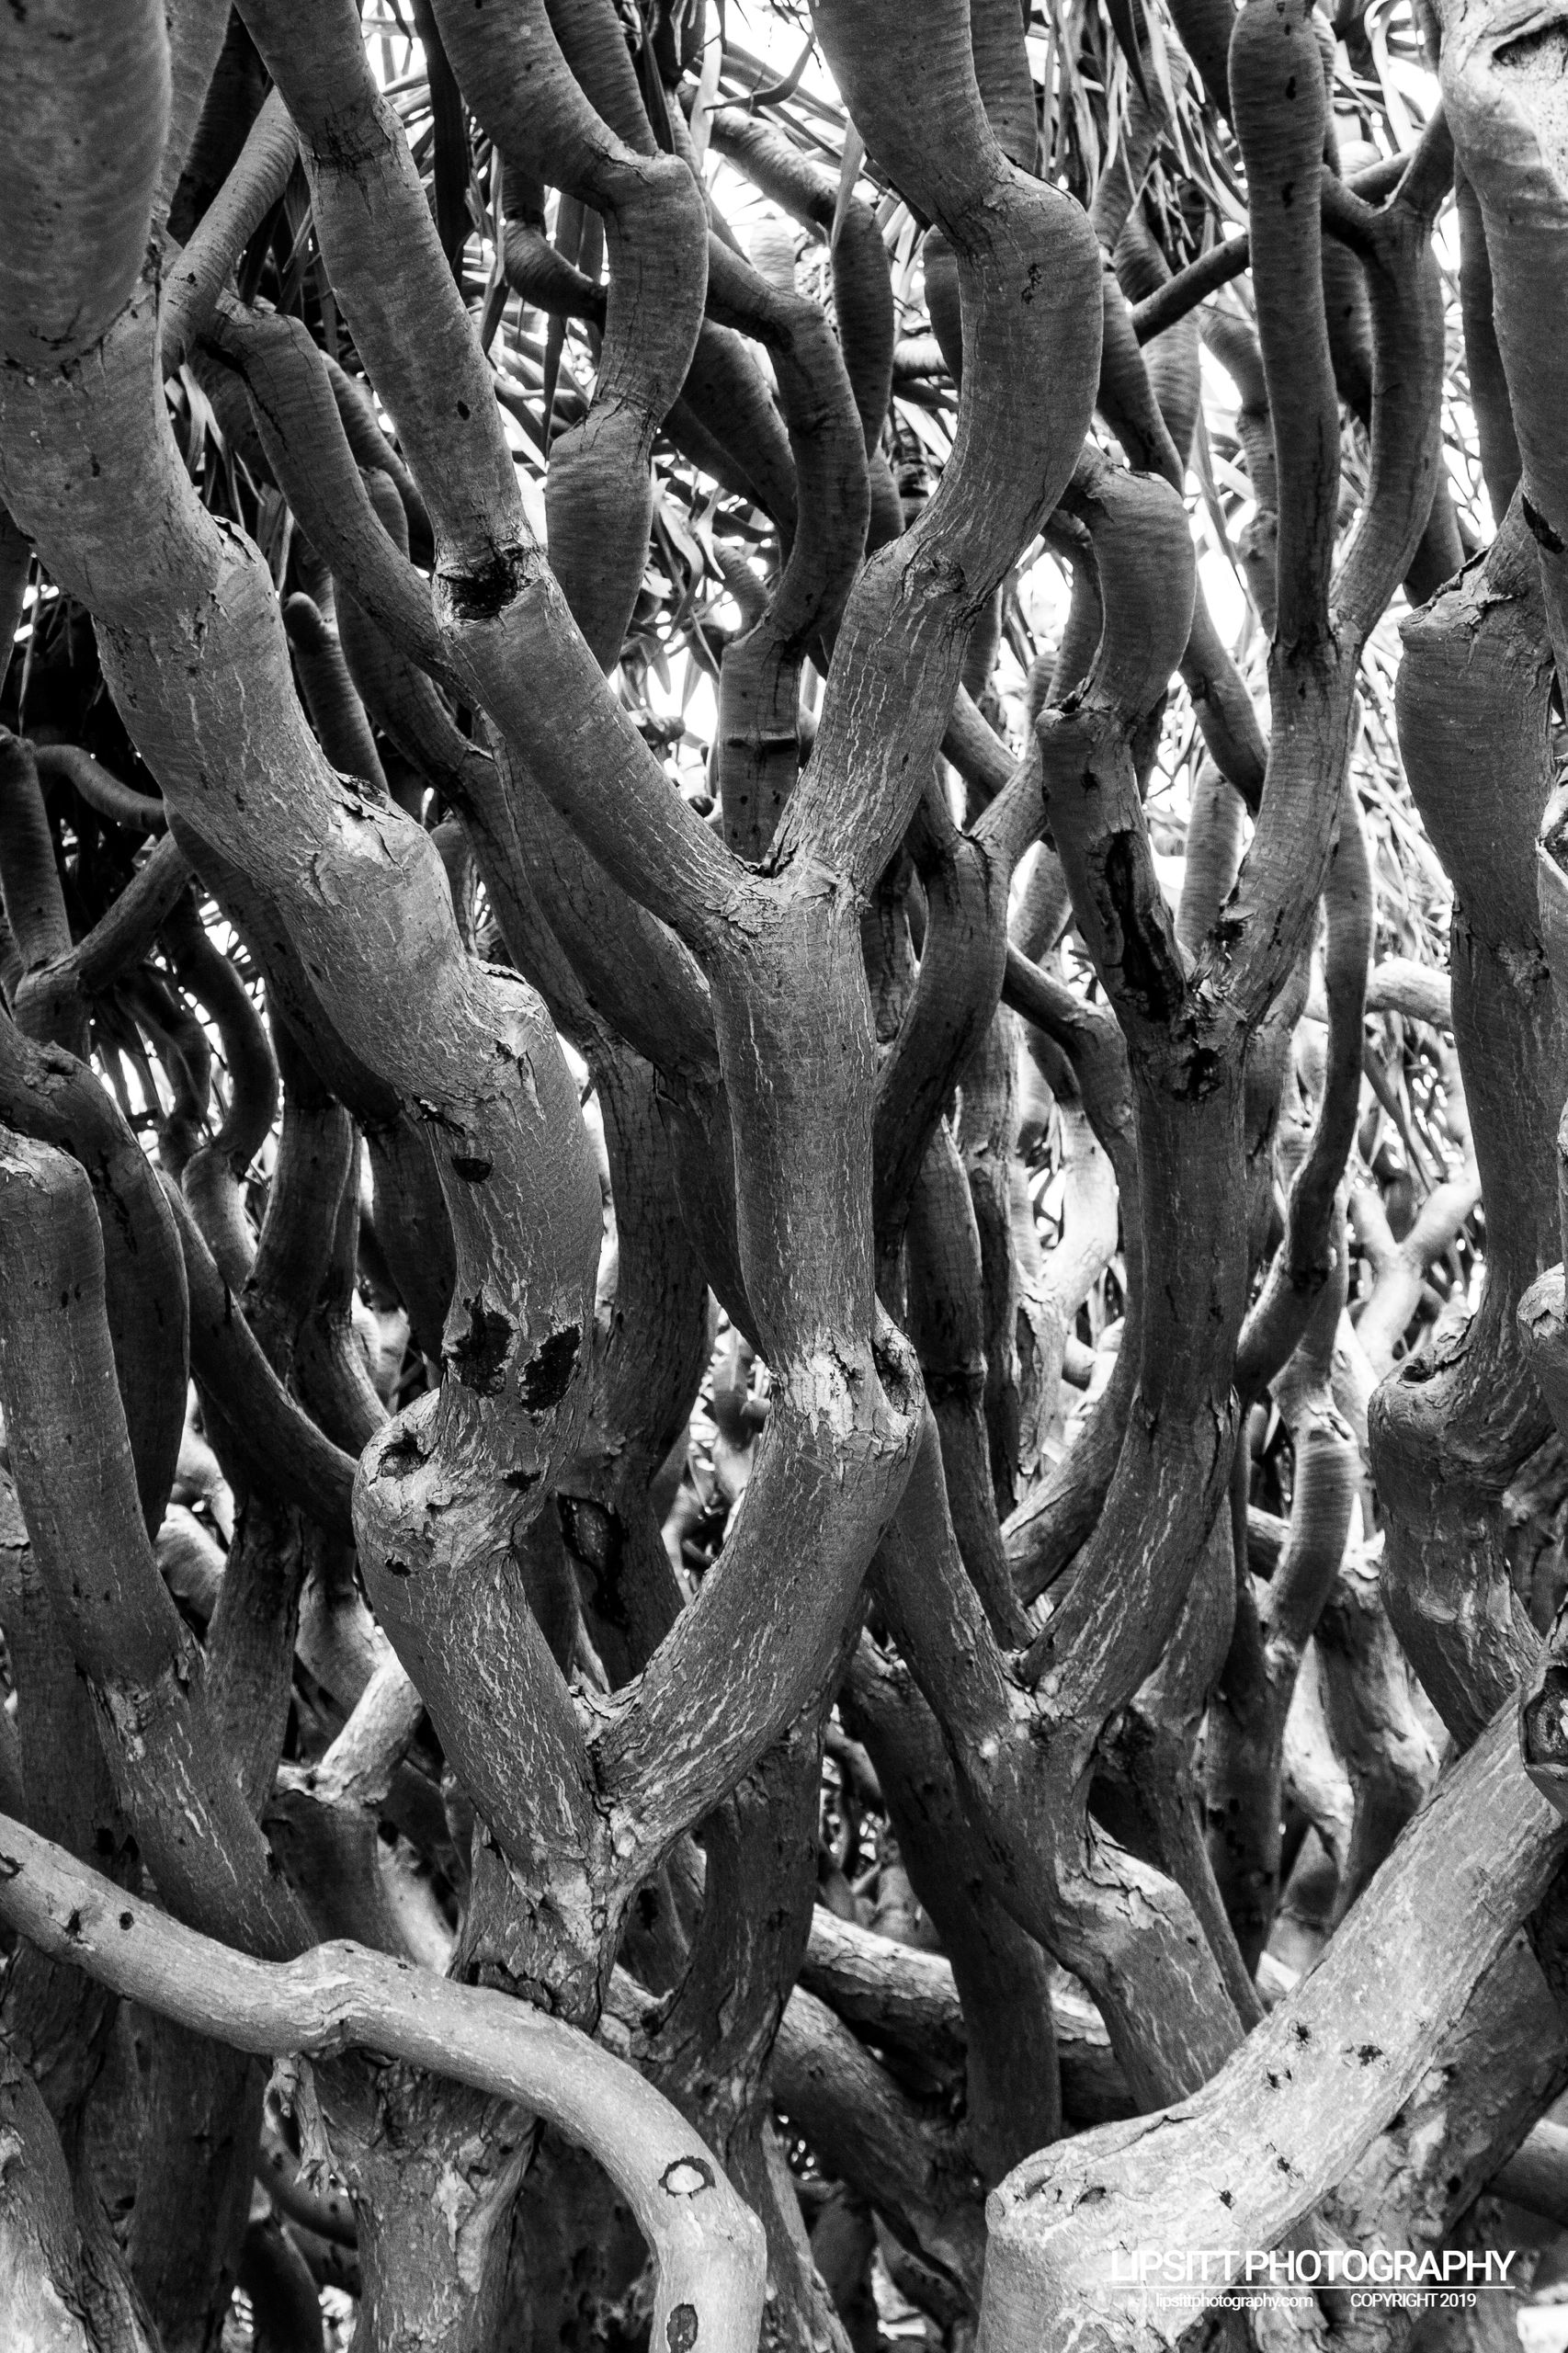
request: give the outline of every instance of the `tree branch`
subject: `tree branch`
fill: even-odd
[[[752,2353],[762,2308],[762,2234],[688,2125],[634,2072],[574,2030],[497,1993],[453,1984],[422,1969],[344,1943],[318,1946],[291,1963],[269,1963],[232,1949],[110,1886],[18,1824],[0,1818],[0,1913],[18,1934],[193,2030],[268,2057],[281,2052],[327,2056],[357,2047],[382,2052],[536,2110],[590,2148],[630,2203],[659,2264],[654,2330],[698,2326],[690,2341],[722,2353]]]

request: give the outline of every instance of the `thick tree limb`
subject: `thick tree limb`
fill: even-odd
[[[752,2353],[763,2295],[761,2233],[685,2121],[636,2074],[574,2030],[499,1994],[455,1985],[415,1967],[343,1943],[319,1946],[289,1964],[271,1964],[233,1950],[113,1888],[17,1823],[0,1820],[0,1912],[19,1934],[194,2030],[264,2055],[289,2052],[329,2056],[358,2046],[386,2053],[540,2112],[591,2147],[630,2200],[660,2265],[654,2328],[699,2325],[700,2344],[726,2353]]]
[[[1191,2317],[1186,2311],[1166,2329],[1156,2309],[1109,2282],[1109,2250],[1124,2245],[1271,2246],[1335,2185],[1419,2083],[1449,2024],[1540,1896],[1562,1857],[1568,1834],[1519,1766],[1511,1707],[1495,1720],[1406,1833],[1371,1893],[1343,1926],[1324,1959],[1199,2095],[1175,2109],[1085,2136],[1020,2167],[993,2200],[983,2339],[988,2353],[1071,2342],[1087,2302],[1107,2346],[1163,2347]]]

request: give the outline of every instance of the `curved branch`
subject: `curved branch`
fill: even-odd
[[[563,1031],[585,1043],[586,1000],[660,1070],[676,1080],[710,1074],[717,1069],[711,1015],[704,983],[687,949],[602,870],[550,803],[511,763],[502,744],[492,752],[460,733],[432,684],[347,595],[340,603],[340,627],[351,674],[376,723],[463,818],[509,950],[518,969],[540,989]],[[396,495],[372,479],[369,485],[378,514],[393,529]]]
[[[430,586],[382,527],[354,454],[322,355],[301,321],[247,313],[236,304],[222,303],[208,343],[217,360],[237,372],[248,396],[256,426],[276,480],[314,546],[391,640],[423,667],[441,676],[446,666],[446,650],[432,610]]]
[[[1265,775],[1265,745],[1247,689],[1209,612],[1200,582],[1194,582],[1190,631],[1179,665],[1210,754],[1251,810],[1257,808]],[[1167,427],[1150,374],[1132,335],[1131,312],[1114,271],[1108,266],[1102,273],[1103,347],[1096,404],[1122,444],[1133,468],[1160,475],[1179,496],[1186,488],[1186,463]],[[1061,664],[1053,690],[1061,701],[1072,676],[1072,665]]]
[[[974,75],[968,10],[954,0],[922,0],[914,16],[897,0],[851,7],[833,0],[816,9],[818,33],[856,124],[904,193],[941,227],[956,255],[964,313],[965,366],[955,445],[938,491],[911,529],[867,564],[846,612],[813,751],[778,838],[777,862],[808,852],[824,857],[868,888],[902,836],[948,722],[970,631],[1007,568],[1063,488],[1088,420],[1098,364],[1097,248],[1086,220],[1066,199],[1007,162],[986,119]]]
[[[702,315],[708,243],[699,191],[684,165],[658,152],[645,115],[618,122],[619,138],[596,113],[562,54],[541,0],[506,0],[481,14],[454,0],[436,0],[436,14],[455,73],[477,115],[507,161],[540,171],[568,196],[594,206],[604,219],[610,278],[596,391],[586,419],[552,445],[546,484],[551,563],[567,604],[603,668],[616,664],[644,566],[652,506],[651,442],[687,373]],[[635,126],[642,134],[633,146],[622,143]]]
[[[926,799],[917,860],[926,892],[926,926],[918,974],[896,1037],[878,1070],[875,1093],[873,1222],[880,1250],[895,1247],[927,1147],[960,1074],[995,1011],[1005,970],[1007,868],[983,839],[958,834],[934,790]]]
[[[630,2203],[659,2265],[653,2327],[720,2353],[753,2353],[765,2286],[761,2231],[682,2118],[634,2071],[580,2033],[502,1994],[455,1984],[418,1967],[342,1942],[318,1946],[291,1962],[267,1962],[233,1949],[113,1887],[18,1824],[0,1817],[0,1915],[30,1941],[197,2032],[267,2057],[281,2052],[327,2056],[356,2047],[387,2054],[535,2110],[591,2149]]]
[[[1451,153],[1445,141],[1428,141],[1392,204],[1374,217],[1365,274],[1371,314],[1374,359],[1369,476],[1361,517],[1334,580],[1335,621],[1359,645],[1369,635],[1395,587],[1407,575],[1433,514],[1435,494],[1446,479],[1440,414],[1445,359],[1443,289],[1431,238],[1433,218],[1451,176]]]
[[[1251,246],[1258,324],[1274,429],[1279,515],[1277,641],[1292,649],[1317,644],[1326,631],[1339,466],[1338,406],[1324,320],[1319,191],[1327,106],[1311,17],[1299,2],[1279,8],[1251,0],[1235,20],[1230,55],[1231,99],[1247,172]]]
[[[178,904],[191,879],[188,863],[172,837],[165,835],[154,847],[91,931],[74,946],[71,958],[80,987],[92,995],[108,990],[119,976],[141,962]]]
[[[231,172],[169,271],[162,328],[161,362],[166,374],[174,374],[209,330],[222,286],[254,233],[282,195],[298,154],[298,136],[279,92],[272,89],[267,97]]]
[[[785,2342],[825,2344],[834,2334],[830,2302],[799,2227],[796,2191],[784,2172],[772,2116],[781,2019],[789,2012],[812,1906],[822,1757],[820,1711],[809,1711],[789,1735],[744,1779],[704,1829],[704,1893],[684,1972],[653,2034],[640,2040],[636,2054],[655,2085],[695,2123],[767,2234],[770,2323]]]
[[[244,1204],[244,1180],[277,1116],[278,1091],[278,1067],[261,1017],[235,968],[210,938],[192,899],[173,910],[163,936],[177,982],[194,998],[220,1034],[229,1085],[229,1105],[217,1133],[193,1152],[179,1174],[184,1193],[230,1288],[240,1290],[249,1272],[255,1248]]]
[[[296,592],[283,605],[284,623],[304,688],[305,703],[325,754],[335,770],[358,781],[372,799],[385,801],[390,797],[387,782],[367,719],[347,669],[339,638],[311,597]]]
[[[168,134],[171,107],[169,47],[161,0],[133,0],[105,26],[88,0],[61,0],[7,42],[0,70],[0,97],[8,123],[26,125],[28,136],[8,146],[3,202],[8,231],[0,262],[0,341],[7,356],[24,367],[51,369],[91,349],[120,310],[142,266],[148,226]],[[60,163],[90,121],[114,160],[114,171],[61,173]]]
[[[142,1513],[150,1535],[161,1525],[174,1478],[186,1415],[187,1386],[187,1302],[179,1246],[155,1172],[112,1098],[87,1066],[59,1047],[35,1047],[6,1022],[0,1022],[0,1120],[42,1144],[54,1145],[80,1162],[93,1188],[103,1249],[106,1313]]]
[[[1028,2342],[1051,2353],[1074,2342],[1086,2295],[1101,2290],[1098,2325],[1108,2347],[1153,2353],[1159,2333],[1138,2291],[1108,2288],[1108,2249],[1120,2245],[1272,2246],[1337,2183],[1419,2084],[1451,2024],[1550,1882],[1568,1842],[1568,1830],[1529,1783],[1519,1762],[1511,1705],[1447,1777],[1320,1962],[1199,2092],[1178,2108],[1091,2133],[1034,2157],[1011,2177],[992,2203],[984,2325],[1000,2346],[1029,2319]]]
[[[189,1301],[191,1372],[225,1416],[226,1449],[256,1491],[299,1506],[330,1533],[347,1540],[353,1533],[350,1508],[354,1459],[332,1444],[278,1381],[217,1267],[181,1194],[165,1180],[183,1250]]]
[[[165,828],[168,815],[162,802],[126,786],[83,748],[73,745],[34,745],[34,756],[40,778],[58,776],[69,782],[85,804],[115,824],[145,833],[161,834]]]
[[[403,511],[403,525],[395,535],[401,548],[412,548],[414,559],[420,570],[433,570],[435,559],[433,532],[429,515],[416,483],[380,420],[365,378],[349,375],[329,350],[323,353],[328,381],[351,451],[361,468],[373,474],[384,474],[395,488]],[[385,508],[380,508],[383,522],[387,522]]]
[[[949,1959],[940,1966],[963,2004],[958,2025],[965,2083],[964,2140],[985,2185],[992,2187],[1025,2154],[1061,2137],[1063,2097],[1049,1962],[1038,1941],[1007,1914],[967,1852],[971,1835],[960,1788],[937,1723],[905,1667],[888,1660],[863,1636],[851,1663],[839,1705],[868,1743],[901,1862]],[[928,2044],[921,2058],[927,2070],[936,2053]],[[878,1940],[868,1938],[861,1952],[868,1959]]]
[[[773,2089],[776,2101],[819,2153],[824,2167],[847,2181],[884,2212],[902,2241],[959,2284],[971,2309],[978,2307],[984,2260],[982,2184],[951,2127],[927,2119],[827,2006],[798,1988],[785,2007],[773,2056]]]
[[[815,303],[769,287],[714,238],[710,256],[709,309],[724,324],[744,326],[769,348],[790,430],[796,478],[796,529],[765,617],[725,648],[722,667],[715,767],[728,839],[737,854],[754,863],[765,855],[797,777],[799,681],[807,647],[833,644],[864,547],[870,508],[863,440],[839,348]]]
[[[41,795],[33,747],[24,739],[0,733],[0,888],[6,921],[22,970],[17,994],[19,1001],[31,981],[69,960],[72,943],[53,834]],[[26,1034],[62,1044],[85,1057],[86,1051],[85,1007],[67,996],[62,1003],[46,984],[26,1011]],[[66,1034],[53,1040],[53,1024],[62,1018]]]
[[[169,1907],[281,1959],[308,1941],[299,1913],[278,1887],[259,1832],[216,1740],[196,1647],[161,1580],[139,1509],[104,1314],[104,1256],[90,1191],[84,1173],[51,1146],[0,1136],[0,1215],[12,1277],[0,1290],[0,1375],[11,1461],[34,1552],[95,1699],[100,1734],[119,1802]]]
[[[801,1710],[796,1694],[822,1694],[839,1656],[846,1594],[858,1594],[871,1553],[909,1474],[918,1426],[918,1381],[912,1353],[885,1320],[877,1333],[874,1361],[881,1396],[873,1416],[853,1412],[847,1396],[823,1408],[806,1401],[803,1381],[776,1385],[752,1472],[722,1553],[640,1678],[612,1703],[593,1744],[597,1775],[617,1822],[615,1885],[628,1898],[676,1835],[702,1813]],[[716,1684],[709,1663],[717,1656],[732,1662],[726,1685]],[[764,1612],[773,1633],[767,1643],[757,1638]],[[812,1375],[820,1380],[828,1369],[819,1356]],[[769,1563],[765,1582],[756,1574],[761,1557]]]
[[[1494,283],[1480,197],[1461,165],[1457,165],[1455,191],[1460,239],[1460,295],[1466,352],[1483,471],[1494,517],[1506,516],[1522,471],[1506,375],[1496,333]]]
[[[869,460],[876,451],[886,418],[892,380],[894,310],[887,254],[874,212],[856,196],[841,207],[838,190],[830,176],[798,149],[778,127],[739,108],[720,108],[709,119],[713,147],[738,165],[753,184],[798,221],[828,237],[835,316]]]
[[[163,838],[92,929],[62,956],[22,975],[13,995],[13,1017],[26,1035],[64,1044],[92,1017],[95,998],[108,994],[117,982],[135,973],[191,879],[188,862],[170,836]]]
[[[1536,543],[1558,671],[1568,669],[1568,478],[1556,389],[1568,358],[1568,301],[1563,291],[1563,257],[1568,249],[1568,169],[1558,111],[1565,34],[1563,12],[1555,0],[1525,20],[1479,0],[1447,0],[1436,10],[1442,28],[1440,82],[1459,159],[1480,203],[1492,281],[1493,313],[1522,473],[1523,513]]]
[[[998,1639],[1014,1648],[1027,1645],[1031,1627],[1014,1592],[999,1529],[983,1407],[987,1371],[982,1283],[981,1243],[963,1165],[949,1130],[938,1123],[913,1188],[906,1238],[908,1306],[904,1323],[920,1358],[929,1406],[938,1436],[944,1480],[960,1555]]]
[[[1237,236],[1225,238],[1134,305],[1132,316],[1138,341],[1145,344],[1170,329],[1180,318],[1251,267],[1251,231],[1244,230]],[[1346,197],[1359,197],[1365,205],[1377,202],[1397,186],[1413,162],[1418,149],[1384,158],[1340,185],[1324,167],[1320,195],[1325,231],[1353,238],[1358,250],[1367,242],[1364,215],[1354,213]],[[1222,17],[1231,17],[1229,0],[1220,0]],[[1426,125],[1430,132],[1438,122],[1438,109]]]
[[[571,1370],[591,1302],[601,1227],[599,1198],[571,1079],[541,1006],[522,984],[478,965],[462,947],[436,846],[396,810],[372,807],[337,783],[308,732],[289,681],[285,643],[268,574],[253,547],[203,513],[160,412],[118,400],[121,370],[133,381],[152,353],[152,297],[127,310],[96,386],[117,406],[99,443],[101,467],[62,508],[51,494],[54,440],[77,388],[42,380],[22,393],[47,413],[36,438],[17,431],[7,386],[3,448],[8,483],[21,461],[47,509],[55,571],[76,582],[88,572],[104,666],[208,871],[229,899],[238,877],[237,919],[308,1035],[347,1026],[353,1062],[381,1080],[373,1115],[385,1120],[387,1097],[440,1136],[437,1165],[457,1245],[461,1312],[448,1333],[454,1380],[414,1410],[451,1438],[440,1485],[471,1500],[475,1517],[448,1513],[450,1540],[504,1556],[526,1490],[504,1484],[503,1467],[536,1483],[547,1459],[574,1444]],[[415,1521],[365,1547],[402,1560],[425,1533],[420,1506],[409,1498]],[[394,939],[406,986],[389,997],[383,962],[385,942]],[[539,1209],[522,1227],[510,1206],[521,1198]]]
[[[1341,800],[1339,841],[1326,892],[1328,924],[1325,966],[1329,1022],[1328,1050],[1318,1116],[1305,1157],[1291,1182],[1287,1210],[1287,1233],[1243,1330],[1237,1351],[1236,1380],[1239,1392],[1250,1404],[1275,1379],[1306,1329],[1315,1301],[1333,1273],[1331,1237],[1336,1195],[1354,1138],[1360,1100],[1364,998],[1374,926],[1373,893],[1358,807],[1351,792]]]
[[[873,1590],[900,1651],[941,1726],[992,1892],[1018,1923],[1085,1981],[1098,2004],[1134,2097],[1145,2105],[1193,2090],[1221,2065],[1240,2037],[1240,2025],[1191,1907],[1182,1891],[1090,1827],[1086,1816],[1088,1764],[1107,1718],[1143,1681],[1142,1662],[1157,1662],[1169,1626],[1150,1626],[1142,1592],[1127,1607],[1101,1593],[1101,1622],[1085,1643],[1064,1642],[1046,1688],[1030,1693],[1021,1680],[1028,1663],[1006,1659],[992,1635],[957,1555],[935,1445],[927,1444],[873,1567]],[[1115,1553],[1119,1565],[1140,1560],[1131,1543]]]
[[[1446,1724],[1461,1739],[1471,1737],[1503,1697],[1536,1643],[1514,1596],[1506,1489],[1553,1427],[1515,1318],[1522,1296],[1562,1250],[1554,1163],[1556,1128],[1568,1085],[1568,1028],[1547,958],[1536,886],[1536,835],[1554,782],[1549,717],[1553,672],[1537,553],[1517,502],[1487,556],[1408,623],[1396,695],[1401,747],[1415,801],[1454,886],[1452,1019],[1487,1217],[1485,1279],[1475,1316],[1426,1360],[1384,1381],[1370,1408],[1370,1459],[1388,1529],[1383,1584],[1392,1625]],[[1481,810],[1489,811],[1488,854],[1477,854]]]
[[[964,2019],[950,1962],[943,1956],[902,1942],[842,1918],[819,1903],[813,1910],[807,1954],[801,1972],[801,1984],[874,2043],[887,2040],[942,2063],[956,2064],[961,2060],[965,2040]]]

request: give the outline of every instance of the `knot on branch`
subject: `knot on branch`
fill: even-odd
[[[533,569],[529,551],[520,548],[495,549],[484,564],[454,572],[440,571],[437,575],[438,600],[444,608],[444,617],[453,624],[482,623],[495,620],[529,584]]]
[[[691,2200],[714,2187],[715,2176],[711,2165],[700,2155],[686,2155],[671,2162],[661,2176],[661,2185],[668,2196]]]

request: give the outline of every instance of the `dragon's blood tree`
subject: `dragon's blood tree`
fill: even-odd
[[[0,14],[0,2343],[21,2353],[868,2353],[893,2344],[1149,2353],[1183,2336],[1395,2349],[1419,2319],[1304,2285],[1294,2314],[1151,2301],[1139,2249],[1497,2254],[1568,2219],[1568,1909],[1567,1309],[1563,1302],[1568,807],[1554,786],[1568,622],[1568,12],[1254,0],[816,0],[810,20],[764,0],[16,0]]]

